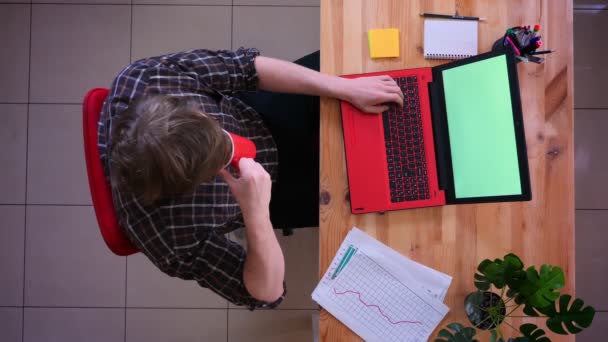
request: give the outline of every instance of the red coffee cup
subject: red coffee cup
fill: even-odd
[[[256,146],[252,141],[248,139],[233,133],[228,132],[224,130],[230,138],[232,145],[231,152],[231,156],[228,163],[224,166],[232,165],[236,170],[240,170],[238,166],[240,159],[245,158],[255,158],[256,154]]]

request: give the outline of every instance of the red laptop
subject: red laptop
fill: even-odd
[[[403,108],[392,103],[389,110],[380,114],[363,113],[345,101],[341,105],[351,206],[352,213],[362,213],[455,204],[531,200],[531,194],[519,86],[514,58],[510,51],[500,53],[492,52],[430,68],[423,68],[343,76],[349,78],[387,74],[395,79],[405,95]]]

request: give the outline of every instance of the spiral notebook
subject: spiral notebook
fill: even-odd
[[[460,59],[478,55],[478,21],[474,20],[442,19],[437,19],[425,19],[424,24],[424,58],[429,59]]]

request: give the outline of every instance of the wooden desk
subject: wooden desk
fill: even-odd
[[[567,292],[574,293],[574,196],[573,173],[573,111],[572,0],[516,1],[444,0],[440,1],[372,0],[322,0],[321,5],[321,71],[336,75],[417,67],[432,66],[442,62],[425,60],[422,56],[423,26],[422,12],[468,15],[489,18],[479,26],[479,52],[489,51],[493,42],[504,34],[505,28],[520,24],[541,24],[544,47],[554,49],[558,52],[547,56],[545,65],[521,63],[518,67],[532,186],[533,202],[450,206],[372,214],[354,215],[350,213],[342,131],[338,100],[321,99],[320,276],[325,272],[343,239],[352,226],[356,226],[408,257],[453,276],[453,281],[445,303],[452,309],[440,327],[454,321],[467,322],[463,309],[464,296],[474,290],[473,275],[479,262],[485,258],[501,257],[510,252],[518,254],[527,266],[549,263],[561,266],[566,273]],[[370,60],[366,32],[373,28],[399,28],[401,58]],[[358,341],[359,337],[323,310],[320,317],[320,336],[322,341]],[[574,341],[574,337],[559,336],[552,341]],[[544,319],[535,324],[545,328]],[[519,326],[520,319],[512,321]],[[480,340],[488,340],[482,334]]]

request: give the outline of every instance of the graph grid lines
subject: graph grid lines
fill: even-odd
[[[405,285],[395,278],[360,250],[351,258],[348,264],[337,277],[328,294],[329,298],[346,311],[362,325],[384,341],[424,341],[444,316]]]

